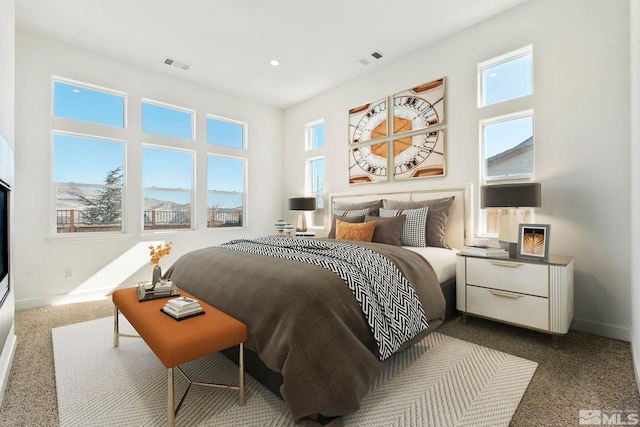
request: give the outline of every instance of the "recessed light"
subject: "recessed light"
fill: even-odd
[[[280,65],[280,61],[276,59],[272,59],[270,62],[271,65],[275,67],[275,66],[279,66]]]

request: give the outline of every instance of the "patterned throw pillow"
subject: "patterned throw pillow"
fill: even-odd
[[[379,210],[383,205],[383,199],[378,199],[380,200],[376,200],[361,202],[351,202],[333,201],[333,210],[356,210],[369,209],[368,214],[376,216],[380,215],[379,214]]]
[[[350,240],[367,242],[371,242],[377,222],[373,221],[362,223],[352,223],[341,221],[340,219],[336,219],[336,238],[339,240]]]
[[[394,216],[405,215],[406,219],[402,229],[401,242],[403,246],[423,247],[427,247],[426,238],[426,226],[429,207],[425,207],[424,208],[412,209],[398,209],[394,210],[380,208],[380,217],[390,217]]]
[[[364,215],[368,215],[371,209],[367,208],[362,208],[364,209],[353,209],[349,210],[339,209],[333,209],[333,214],[340,217],[352,217]]]

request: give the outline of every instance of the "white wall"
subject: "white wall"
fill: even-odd
[[[16,306],[20,308],[70,301],[96,295],[105,295],[116,286],[150,279],[151,267],[148,263],[148,241],[173,240],[173,252],[160,262],[165,270],[181,255],[192,250],[240,237],[254,237],[271,232],[275,220],[281,216],[281,205],[272,201],[282,199],[282,112],[277,109],[259,105],[199,86],[187,83],[179,78],[180,70],[175,70],[176,77],[135,67],[107,57],[28,32],[18,31],[16,54],[16,212]],[[50,226],[54,208],[51,198],[52,160],[51,131],[65,126],[65,120],[51,117],[51,84],[52,74],[125,92],[128,97],[128,129],[107,129],[108,136],[125,139],[127,143],[127,234],[111,238],[104,235],[94,239],[76,239],[77,235],[51,238]],[[197,231],[192,232],[152,235],[141,232],[141,143],[173,143],[183,147],[196,149],[196,180],[204,185],[196,186]],[[203,220],[206,209],[206,113],[230,118],[248,123],[248,183],[247,230],[207,230]],[[140,122],[140,101],[144,97],[196,110],[196,141],[192,143],[176,143],[165,137],[142,134]],[[97,125],[86,125],[86,132],[91,133]],[[66,277],[70,268],[73,277]]]
[[[632,317],[632,352],[637,385],[640,391],[640,222],[636,219],[640,217],[640,119],[640,61],[640,0],[630,0],[630,27],[631,31],[630,38],[631,44],[630,48],[631,64],[630,70],[631,82],[631,109],[630,113],[631,123],[631,190],[630,194],[631,200],[631,215],[635,220],[631,225],[631,255],[632,259],[631,272],[631,297]]]
[[[443,188],[473,183],[478,190],[478,120],[487,114],[476,107],[476,63],[532,43],[534,51],[534,97],[490,107],[492,114],[498,115],[527,108],[532,102],[535,110],[535,145],[536,179],[542,183],[542,208],[536,210],[536,222],[551,224],[550,249],[552,253],[574,255],[576,292],[574,328],[628,340],[631,326],[630,281],[630,193],[629,34],[628,1],[576,0],[539,0],[529,2],[431,46],[406,59],[387,65],[379,64],[368,74],[285,111],[286,165],[302,165],[304,157],[304,123],[320,118],[325,118],[326,158],[326,190],[330,192],[357,191],[370,192],[425,188]],[[365,184],[354,187],[348,186],[347,110],[351,108],[443,76],[446,77],[447,127],[447,176],[404,183]],[[303,193],[304,168],[287,167],[284,183],[284,196]]]

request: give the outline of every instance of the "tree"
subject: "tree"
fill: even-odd
[[[123,183],[123,178],[122,167],[110,171],[105,179],[105,187],[98,191],[100,194],[92,198],[88,198],[82,195],[79,196],[81,201],[88,206],[83,213],[83,222],[88,225],[103,224],[115,224],[121,222],[122,204],[122,193],[121,188],[115,188],[111,186],[121,186]]]

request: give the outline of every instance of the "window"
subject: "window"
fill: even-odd
[[[144,196],[143,209],[144,230],[190,229],[192,222],[193,178],[193,153],[189,151],[156,147],[156,146],[143,145],[142,152],[142,183]]]
[[[125,124],[125,98],[124,94],[79,84],[63,81],[59,79],[54,79],[53,84],[53,116],[97,124],[124,128]]]
[[[225,119],[209,116],[207,119],[207,143],[217,145],[240,149],[245,148],[245,124]]]
[[[482,146],[482,167],[483,185],[513,182],[528,182],[533,181],[534,165],[534,156],[533,111],[524,112],[496,118],[481,122]],[[484,210],[485,233],[496,235],[499,231],[500,217],[508,213],[508,209],[488,208]],[[530,222],[532,209],[523,209],[524,223]]]
[[[313,218],[312,225],[322,225],[324,220],[324,209],[325,205],[324,198],[324,191],[325,161],[323,156],[319,158],[308,159],[307,170],[309,193],[312,196],[316,197],[316,209],[313,213]]]
[[[533,94],[533,57],[532,44],[478,64],[478,108],[501,103],[505,104],[499,108],[507,114],[496,117],[488,117],[480,120],[480,185],[513,182],[529,182],[534,180],[535,165],[534,160],[534,114],[533,109],[519,112],[509,111],[509,101]],[[491,208],[481,210],[478,227],[481,235],[498,235],[501,216],[508,213],[508,209]],[[524,222],[531,222],[533,213],[531,209],[523,209]],[[533,106],[533,99],[529,98],[529,104]],[[519,103],[520,109],[523,103]]]
[[[190,140],[194,140],[194,112],[189,110],[149,101],[142,101],[142,130],[143,132]]]
[[[243,227],[244,223],[245,189],[245,159],[209,154],[207,158],[207,228],[228,227]]]
[[[479,89],[478,106],[482,107],[530,95],[533,93],[533,59],[532,46],[530,45],[478,64]]]
[[[53,134],[54,174],[53,178],[56,204],[56,233],[123,231],[124,157],[124,142],[94,137],[57,132]]]
[[[319,120],[308,124],[305,126],[306,130],[306,150],[312,150],[318,149],[324,147],[324,124],[323,120]]]
[[[325,138],[324,119],[319,119],[305,125],[305,147],[307,151],[315,150],[315,156],[306,159],[306,178],[305,191],[307,195],[316,197],[316,210],[312,213],[310,222],[312,226],[322,226],[324,222],[324,194],[325,166],[324,156],[317,156],[325,146]]]
[[[533,111],[528,111],[521,113],[500,117],[481,122],[482,134],[483,172],[485,182],[526,181],[532,181],[534,166],[533,143]]]

